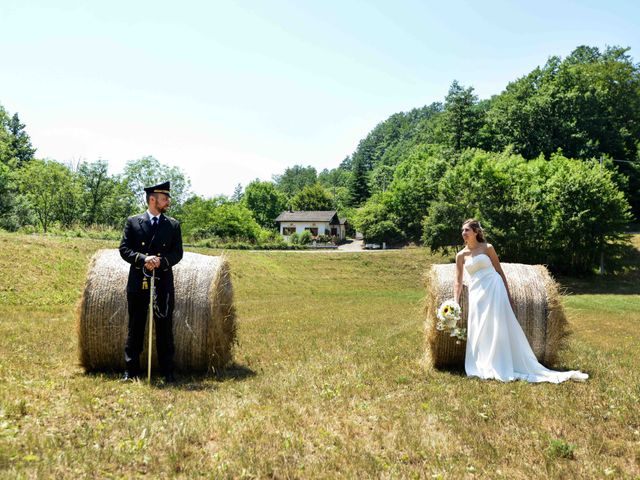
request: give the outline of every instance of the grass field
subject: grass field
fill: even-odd
[[[586,370],[591,376],[589,382],[554,385],[505,384],[468,379],[460,372],[425,372],[419,363],[423,348],[421,308],[422,274],[431,262],[447,261],[418,248],[381,253],[228,252],[233,274],[239,321],[239,338],[234,365],[223,378],[180,376],[178,385],[169,389],[140,383],[120,384],[118,374],[85,375],[77,364],[74,309],[83,286],[88,260],[96,249],[115,246],[114,242],[0,234],[0,478],[130,478],[134,477],[277,478],[640,478],[640,236],[636,236],[627,271],[591,280],[561,279],[568,291],[564,301],[574,334],[557,367]]]

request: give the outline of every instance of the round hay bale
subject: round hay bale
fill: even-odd
[[[502,267],[508,282],[511,295],[515,305],[515,314],[538,360],[548,366],[554,363],[568,333],[566,317],[559,300],[558,286],[544,266],[502,263]],[[425,350],[425,363],[428,368],[463,367],[465,358],[466,342],[458,342],[447,333],[436,330],[436,309],[444,301],[453,298],[453,293],[455,274],[455,264],[433,264],[426,275],[426,297],[424,303],[426,345]],[[461,326],[466,328],[468,311],[468,290],[465,279],[460,301],[462,312]]]
[[[176,368],[183,371],[205,371],[222,368],[230,362],[236,334],[236,320],[228,261],[223,257],[209,256],[186,252],[182,260],[174,267],[175,306],[173,316],[173,328],[175,347],[174,363]],[[89,266],[84,292],[80,301],[77,318],[80,362],[86,371],[124,369],[124,349],[127,333],[128,315],[126,293],[126,288],[129,264],[122,260],[118,250],[100,250],[93,257]],[[146,368],[148,338],[144,340],[144,350],[141,355],[141,365]],[[157,355],[153,339],[153,363],[157,369]]]

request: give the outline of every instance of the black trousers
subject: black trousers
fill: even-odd
[[[128,320],[128,333],[125,348],[125,359],[128,371],[133,374],[138,374],[140,370],[139,358],[144,346],[144,334],[149,312],[149,290],[144,290],[136,293],[127,293],[129,319]],[[156,347],[161,374],[167,374],[173,371],[174,342],[172,324],[172,317],[174,306],[174,293],[157,289],[156,303],[162,317],[157,317],[157,309],[154,315],[154,328],[156,336]]]

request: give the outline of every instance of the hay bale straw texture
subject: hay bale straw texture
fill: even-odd
[[[230,362],[236,334],[236,321],[233,294],[228,263],[224,257],[209,256],[186,252],[181,261],[174,267],[175,307],[173,317],[173,327],[175,346],[174,366],[181,371],[205,371],[222,368]],[[78,308],[77,323],[80,361],[86,371],[124,369],[124,349],[127,333],[128,316],[126,294],[126,287],[129,265],[120,256],[118,250],[99,250],[90,261],[84,292]],[[140,364],[146,369],[148,339],[145,340]],[[153,364],[157,368],[154,338]]]
[[[544,266],[502,263],[502,267],[506,277],[515,307],[515,314],[538,360],[545,365],[550,366],[555,362],[568,334],[566,318],[560,302],[558,286]],[[426,274],[425,323],[426,344],[424,361],[427,367],[441,368],[446,367],[464,367],[464,362],[466,345],[464,341],[458,343],[449,334],[436,329],[436,309],[444,301],[453,298],[453,290],[455,275],[455,264],[434,264]],[[460,301],[462,309],[462,319],[461,326],[466,328],[468,309],[468,290],[465,281]]]

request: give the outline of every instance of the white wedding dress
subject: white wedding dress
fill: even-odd
[[[559,383],[570,379],[579,380],[586,380],[588,375],[578,371],[559,372],[548,369],[538,362],[511,307],[503,280],[494,268],[490,259],[486,254],[479,254],[465,261],[465,268],[469,277],[468,285],[469,299],[465,368],[467,375],[487,379],[496,379],[504,382],[516,380],[524,380],[530,382],[546,382]]]

